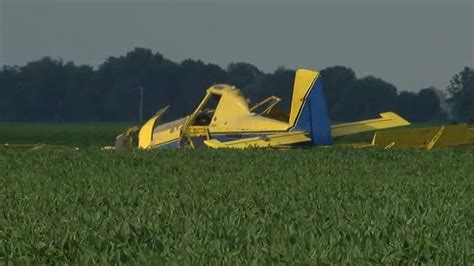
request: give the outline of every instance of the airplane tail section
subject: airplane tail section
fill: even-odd
[[[296,73],[295,78],[291,103],[289,119],[290,130],[307,131],[310,135],[314,145],[332,145],[331,126],[323,90],[322,80],[319,73],[304,69],[299,69]]]

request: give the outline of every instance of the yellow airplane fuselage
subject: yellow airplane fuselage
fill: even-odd
[[[352,134],[386,128],[408,125],[407,121],[393,113],[383,113],[381,118],[333,126],[330,126],[322,89],[320,73],[308,70],[301,69],[296,72],[289,115],[287,119],[283,119],[272,114],[273,109],[280,99],[272,96],[250,108],[247,101],[238,88],[233,86],[222,84],[215,85],[207,89],[205,96],[193,113],[175,121],[159,125],[155,125],[169,107],[164,108],[143,125],[139,133],[139,148],[145,149],[159,147],[177,148],[182,147],[208,147],[215,148],[228,147],[235,148],[258,147],[279,147],[304,144],[321,145],[330,145],[332,138]],[[256,108],[267,107],[263,112],[257,113]]]

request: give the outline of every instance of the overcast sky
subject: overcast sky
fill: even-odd
[[[253,1],[223,0],[219,1],[199,0],[152,1],[72,0],[0,0],[0,64],[19,65],[46,56],[96,66],[110,56],[119,56],[136,47],[150,48],[177,62],[187,58],[198,59],[224,67],[231,62],[238,61],[249,62],[268,72],[275,70],[279,66],[294,68],[302,67],[318,70],[329,66],[342,65],[352,67],[359,76],[372,74],[392,83],[402,90],[417,90],[430,86],[445,87],[452,76],[464,67],[474,65],[474,0],[416,0],[408,1],[382,0],[282,1],[259,0]]]

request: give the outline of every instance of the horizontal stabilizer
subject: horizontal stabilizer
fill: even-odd
[[[256,147],[254,148],[273,147],[279,147],[292,144],[308,142],[312,140],[307,136],[305,132],[291,132],[287,133],[272,134],[260,137],[254,137],[223,142],[214,139],[207,140],[203,142],[209,147],[212,148],[238,148],[242,149]]]
[[[335,125],[331,127],[332,133],[333,138],[361,133],[390,128],[403,126],[410,125],[410,123],[395,113],[391,112],[380,113],[381,118],[367,120],[354,122]]]

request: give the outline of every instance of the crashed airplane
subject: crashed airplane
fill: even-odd
[[[140,129],[133,127],[117,137],[115,149],[122,149],[131,147],[133,132],[138,131],[138,147],[142,149],[161,148],[235,148],[268,147],[276,148],[298,146],[327,146],[332,145],[335,138],[359,133],[409,125],[410,123],[398,115],[392,112],[380,113],[380,118],[335,125],[331,125],[323,92],[323,87],[320,73],[310,70],[300,69],[296,71],[289,114],[283,116],[275,107],[282,99],[272,96],[250,107],[239,89],[232,86],[223,84],[215,85],[207,89],[206,95],[192,114],[169,123],[159,124],[160,119],[169,107],[163,108],[147,121]]]

